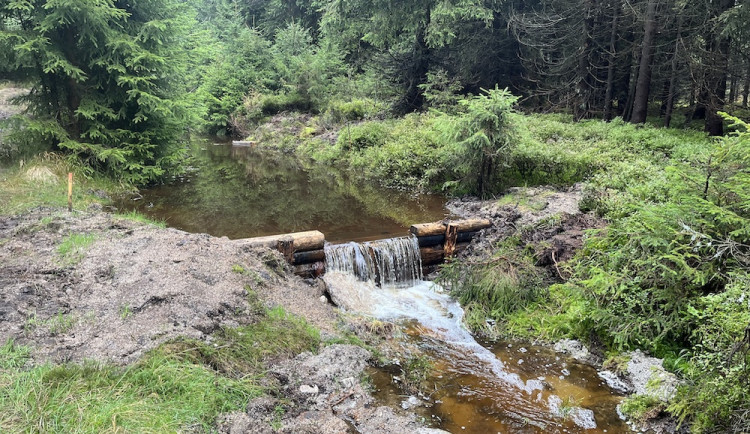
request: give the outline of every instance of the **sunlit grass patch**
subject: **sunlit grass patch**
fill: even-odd
[[[73,209],[78,210],[85,209],[90,205],[96,203],[103,205],[109,204],[109,200],[96,195],[96,191],[103,191],[110,195],[130,189],[127,185],[121,184],[102,175],[93,175],[89,177],[78,174],[75,168],[69,166],[62,156],[51,153],[46,153],[36,157],[22,165],[0,167],[0,215],[14,215],[36,207],[45,206],[61,208],[67,207],[68,172],[74,172],[73,197]]]

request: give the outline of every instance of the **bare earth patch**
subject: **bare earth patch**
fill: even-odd
[[[149,226],[104,213],[67,213],[59,210],[39,209],[21,216],[0,218],[0,288],[0,342],[10,338],[33,347],[38,360],[63,361],[93,359],[129,364],[147,351],[170,339],[181,336],[205,340],[220,327],[230,327],[254,322],[254,314],[247,300],[249,291],[254,292],[269,306],[280,305],[295,314],[302,316],[325,332],[333,332],[335,316],[333,308],[319,301],[320,290],[285,272],[283,260],[273,252],[243,249],[239,243],[226,239]],[[93,240],[90,245],[62,252],[60,246],[72,237],[85,237]]]

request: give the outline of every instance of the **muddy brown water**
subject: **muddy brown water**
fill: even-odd
[[[524,382],[543,379],[545,388],[528,393],[481,375],[482,367],[468,357],[448,357],[443,346],[429,343],[429,339],[419,338],[427,349],[426,354],[432,364],[432,370],[425,384],[425,393],[419,397],[419,404],[411,408],[427,425],[456,433],[630,433],[630,429],[617,415],[616,407],[623,398],[611,391],[598,377],[595,369],[560,355],[549,348],[519,343],[500,342],[496,343],[481,342],[489,350]],[[368,368],[376,400],[382,404],[398,408],[408,402],[409,397],[394,379],[402,375],[397,366],[384,368]],[[570,412],[575,407],[594,411],[595,428],[588,428],[577,425]],[[562,401],[561,411],[557,415],[549,414],[549,403],[553,395]]]
[[[165,221],[168,226],[194,233],[204,233],[236,239],[308,230],[320,230],[329,242],[361,241],[407,235],[410,224],[441,220],[446,216],[445,198],[437,195],[412,195],[402,192],[385,189],[371,183],[357,182],[338,170],[327,166],[306,164],[291,155],[248,147],[239,147],[228,144],[199,143],[191,147],[191,165],[186,174],[171,183],[141,190],[140,196],[120,198],[115,205],[121,209],[138,211],[154,219]]]

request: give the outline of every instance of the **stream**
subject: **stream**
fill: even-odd
[[[223,144],[199,143],[192,148],[192,163],[187,174],[171,183],[142,190],[139,196],[119,199],[118,208],[137,211],[181,230],[235,239],[315,229],[327,235],[326,255],[328,270],[324,278],[335,302],[348,311],[401,325],[400,339],[406,347],[418,347],[432,365],[424,394],[409,397],[394,380],[400,373],[398,367],[369,369],[378,404],[407,408],[423,418],[427,425],[457,433],[528,433],[559,432],[614,433],[630,431],[614,409],[622,398],[610,390],[597,375],[596,370],[543,347],[513,342],[477,342],[462,324],[463,310],[440,286],[423,280],[417,240],[405,237],[411,224],[441,220],[447,216],[442,196],[410,195],[359,182],[332,168],[306,164],[289,155]]]

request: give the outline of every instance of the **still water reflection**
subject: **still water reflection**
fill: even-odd
[[[303,163],[293,156],[249,147],[234,147],[228,144],[201,144],[193,145],[191,167],[186,175],[172,183],[142,190],[141,197],[120,199],[118,207],[130,210],[135,209],[154,219],[165,221],[168,226],[195,233],[208,233],[215,236],[226,236],[233,239],[307,230],[321,230],[330,242],[355,240],[360,241],[406,235],[410,224],[440,220],[445,217],[444,198],[433,195],[414,195],[380,188],[376,185],[353,181],[343,173],[330,167]]]

